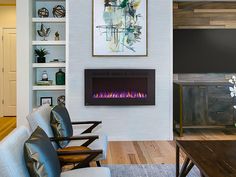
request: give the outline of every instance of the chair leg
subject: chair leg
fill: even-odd
[[[100,161],[96,161],[97,166],[100,167],[101,167],[101,165]]]
[[[80,164],[76,165],[74,169],[82,168],[91,166],[89,165],[92,160],[96,157],[98,156],[99,152],[98,153],[94,153],[89,155],[87,158],[80,162],[78,163]]]

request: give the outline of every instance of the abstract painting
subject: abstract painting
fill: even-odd
[[[147,56],[147,0],[93,0],[93,56]]]

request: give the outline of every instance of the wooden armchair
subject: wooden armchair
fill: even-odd
[[[62,166],[70,164],[75,164],[74,169],[79,168],[89,167],[90,162],[95,160],[94,159],[100,154],[104,151],[100,150],[92,150],[89,148],[88,147],[91,143],[97,139],[98,139],[98,136],[79,136],[75,137],[68,137],[52,138],[48,138],[52,141],[60,141],[71,140],[69,141],[78,140],[88,140],[85,142],[80,146],[73,146],[62,148],[57,149],[58,157]]]
[[[63,149],[66,148],[65,150],[70,150],[73,146],[74,151],[76,146],[78,148],[75,150],[81,149],[80,146],[87,147],[83,149],[90,150],[101,150],[99,154],[92,160],[96,162],[98,166],[100,166],[100,162],[98,161],[106,159],[107,144],[107,140],[106,136],[102,136],[91,134],[84,133],[80,136],[74,135],[73,134],[68,136],[68,135],[64,137],[55,137],[53,131],[51,127],[50,122],[51,107],[48,105],[43,105],[37,109],[27,116],[28,121],[32,132],[33,131],[38,127],[36,126],[38,126],[42,128],[51,139],[54,148],[58,150],[61,149],[58,145],[58,142],[62,142],[66,141],[68,142],[65,148],[64,146]],[[96,122],[91,121],[87,122],[76,122],[75,124],[91,124],[93,125],[87,129],[86,132],[91,131],[98,125],[101,123],[100,122]],[[93,153],[91,156],[95,156]],[[87,165],[89,165],[84,163],[86,167]],[[69,161],[67,162],[72,161],[67,159],[67,160]],[[91,159],[92,157],[88,158]],[[64,157],[63,160],[65,160]]]

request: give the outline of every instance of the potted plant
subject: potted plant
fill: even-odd
[[[50,53],[44,48],[38,49],[36,47],[35,52],[36,57],[37,55],[37,63],[45,63],[46,59],[45,56]]]

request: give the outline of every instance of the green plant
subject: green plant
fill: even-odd
[[[38,49],[36,47],[35,51],[35,55],[39,57],[44,57],[48,54],[50,53],[44,48]]]

